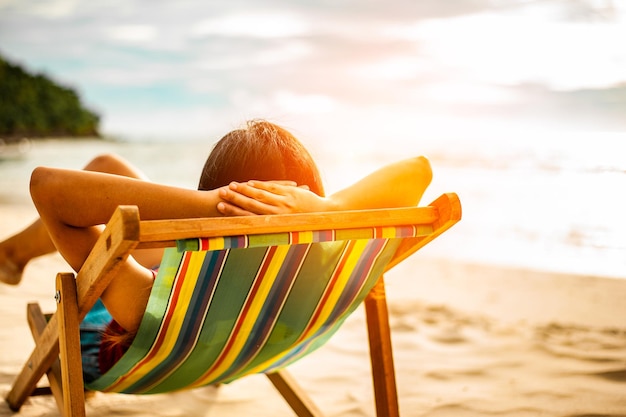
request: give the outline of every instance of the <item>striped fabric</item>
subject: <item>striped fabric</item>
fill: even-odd
[[[90,384],[88,388],[101,391],[150,394],[231,381],[248,374],[267,372],[286,366],[321,346],[337,329],[366,296],[395,252],[402,238],[421,236],[432,232],[432,228],[408,226],[382,228],[255,235],[179,241],[177,247],[166,250],[138,333],[128,352],[109,372]]]

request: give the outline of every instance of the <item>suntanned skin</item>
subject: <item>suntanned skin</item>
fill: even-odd
[[[178,188],[110,174],[39,167],[34,170],[31,177],[31,195],[40,217],[57,249],[74,270],[78,271],[101,233],[101,225],[106,223],[119,204],[137,205],[143,219],[192,218],[218,216],[217,204],[221,201],[218,190],[200,191]],[[113,317],[121,326],[130,331],[136,330],[145,309],[152,284],[152,272],[131,257],[121,265],[117,275],[102,295],[101,299]]]
[[[0,282],[16,285],[21,281],[23,271],[28,262],[34,258],[57,251],[44,224],[38,219],[18,233],[1,242],[0,243]],[[102,172],[139,179],[147,181],[148,177],[124,159],[114,154],[102,154],[91,160],[83,169],[89,171]],[[160,253],[153,251],[136,251],[136,257],[143,265],[154,265],[159,262]]]
[[[102,224],[106,223],[118,205],[138,205],[142,219],[192,218],[233,215],[269,214],[410,206],[417,205],[432,178],[430,164],[425,157],[415,157],[385,166],[352,185],[328,197],[322,197],[288,182],[273,182],[251,181],[244,183],[234,183],[216,190],[204,191],[191,190],[151,183],[141,179],[102,173],[41,167],[34,170],[31,179],[31,195],[52,244],[75,270],[79,270],[102,230]],[[153,277],[148,260],[155,257],[134,255],[121,265],[121,269],[102,296],[102,300],[113,317],[125,329],[132,332],[137,329],[145,310],[152,285]]]
[[[229,189],[220,189],[220,195],[226,202],[218,204],[218,210],[225,215],[276,214],[298,212],[312,212],[400,207],[416,206],[432,179],[431,167],[427,158],[420,156],[386,165],[348,187],[335,193],[327,198],[322,198],[302,189],[269,182],[250,181],[246,183],[231,183]]]

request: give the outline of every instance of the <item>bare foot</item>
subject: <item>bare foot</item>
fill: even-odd
[[[4,259],[0,264],[0,282],[10,285],[18,285],[21,281],[23,273],[23,269],[17,266],[12,260],[8,259]]]

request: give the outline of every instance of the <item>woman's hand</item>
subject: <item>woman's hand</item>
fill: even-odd
[[[255,181],[249,181],[245,183],[231,183],[228,187],[224,187],[219,190],[219,195],[223,202],[218,203],[217,208],[220,213],[227,216],[265,214],[282,214],[302,212],[330,211],[330,201],[311,192],[307,186],[297,186],[292,182],[279,181],[275,182]]]

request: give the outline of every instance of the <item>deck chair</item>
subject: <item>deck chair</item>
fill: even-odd
[[[230,382],[253,373],[265,373],[298,416],[322,416],[320,412],[284,368],[321,346],[363,301],[365,305],[377,416],[399,415],[383,274],[460,220],[462,207],[456,194],[444,194],[428,207],[324,213],[155,221],[140,221],[137,207],[123,206],[118,208],[78,274],[57,274],[57,312],[47,319],[35,303],[28,306],[28,320],[37,344],[6,397],[11,410],[18,410],[29,396],[45,391],[54,395],[62,416],[85,416],[85,388],[83,381],[78,323],[92,311],[121,261],[137,248],[167,247],[142,322],[131,347],[111,370],[85,387],[89,390],[135,394],[149,394]],[[48,376],[50,388],[37,388],[44,373]]]

